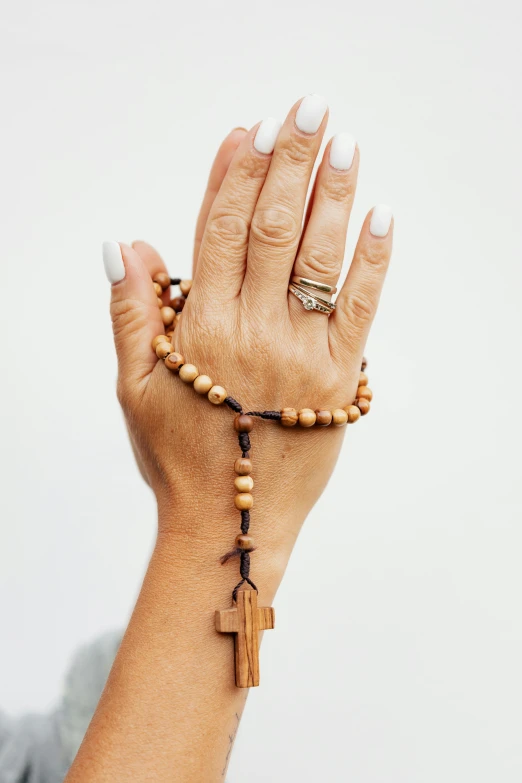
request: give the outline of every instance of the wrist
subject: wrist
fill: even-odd
[[[197,503],[188,508],[179,505],[174,509],[159,503],[158,530],[155,553],[168,567],[176,588],[202,596],[209,592],[213,597],[213,608],[219,608],[218,599],[228,604],[233,588],[241,578],[239,570],[240,562],[239,557],[233,557],[222,565],[221,558],[234,547],[235,538],[240,532],[240,513],[234,507],[226,514],[226,504],[217,503],[214,496],[214,502],[203,509]],[[250,532],[254,542],[254,550],[250,555],[251,566],[250,576],[264,599],[271,601],[276,592],[283,577],[302,521],[280,515],[267,517],[264,513],[252,514]]]

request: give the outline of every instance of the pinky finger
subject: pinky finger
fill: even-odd
[[[354,360],[360,361],[371,326],[376,313],[381,292],[392,252],[393,220],[391,209],[385,205],[377,205],[369,214],[365,220],[348,274],[337,300],[337,307],[330,319],[330,342],[332,357],[338,365],[352,371]]]

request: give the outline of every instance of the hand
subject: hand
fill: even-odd
[[[196,226],[193,255],[193,270],[195,268],[205,227],[212,204],[220,188],[225,175],[235,152],[246,132],[244,128],[235,128],[224,140],[218,150],[211,169],[206,189],[200,209]],[[140,256],[152,278],[159,272],[167,272],[164,262],[156,251],[146,242],[137,241],[132,244],[133,248]],[[138,468],[144,480],[149,483],[147,475],[139,453],[134,443],[131,431],[128,429],[129,439]],[[162,298],[165,304],[169,304],[169,297],[165,291]]]
[[[322,313],[307,311],[287,289],[292,273],[335,285],[341,273],[349,217],[356,186],[359,152],[344,133],[328,144],[314,184],[312,197],[303,228],[302,223],[313,166],[326,128],[327,108],[317,96],[310,96],[292,108],[271,150],[271,123],[264,122],[243,136],[212,204],[201,239],[192,289],[173,339],[175,349],[239,401],[245,410],[292,408],[333,409],[351,404],[356,392],[364,346],[376,310],[391,252],[392,236],[391,214],[387,208],[377,207],[364,222],[349,273],[337,299],[337,309],[329,319]],[[125,277],[113,285],[111,308],[119,367],[118,393],[134,442],[159,503],[160,530],[188,543],[208,569],[232,544],[239,527],[239,514],[234,507],[233,464],[239,453],[232,425],[234,414],[225,406],[214,406],[167,370],[151,349],[152,338],[164,330],[150,278],[157,256],[144,263],[145,250],[121,246]],[[255,503],[251,531],[259,548],[253,559],[253,573],[264,573],[269,592],[276,588],[303,520],[322,491],[333,469],[346,427],[284,428],[272,422],[257,421],[251,436]]]
[[[222,568],[218,559],[230,548],[239,529],[239,512],[234,508],[233,465],[239,451],[232,424],[234,413],[224,405],[215,406],[166,368],[151,350],[151,340],[163,330],[150,273],[158,259],[152,252],[109,243],[105,249],[106,270],[113,285],[111,308],[119,367],[118,392],[137,451],[159,504],[159,535],[139,597],[97,711],[67,779],[68,783],[145,779],[186,781],[223,779],[247,692],[234,686],[232,639],[214,630],[213,610],[230,606],[230,593],[238,577],[235,559]],[[173,338],[175,349],[242,403],[244,410],[288,407],[339,408],[351,403],[356,392],[363,349],[376,308],[391,250],[391,216],[387,208],[376,208],[364,223],[349,273],[329,321],[322,313],[305,311],[287,287],[292,273],[335,285],[341,270],[349,215],[355,189],[359,155],[350,139],[341,135],[328,145],[318,173],[303,230],[302,221],[312,170],[327,123],[324,103],[314,96],[293,107],[278,137],[273,122],[265,122],[245,135],[237,148],[205,223],[191,291]],[[346,427],[285,428],[274,422],[257,420],[251,435],[255,503],[250,531],[257,541],[250,572],[258,587],[260,605],[269,605],[281,579],[301,523],[325,485],[334,464]]]

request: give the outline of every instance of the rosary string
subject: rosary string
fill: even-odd
[[[298,425],[303,428],[333,426],[337,427],[353,423],[369,412],[372,393],[367,385],[368,380],[365,374],[366,361],[363,357],[357,395],[353,403],[345,408],[337,408],[332,411],[323,410],[284,408],[280,411],[273,410],[244,412],[240,403],[226,393],[225,388],[214,384],[208,376],[201,374],[196,366],[186,363],[182,355],[174,351],[171,341],[192,284],[189,280],[169,277],[166,273],[159,273],[153,281],[163,322],[167,330],[165,335],[158,335],[153,341],[152,346],[158,357],[164,359],[166,368],[177,373],[183,382],[192,384],[197,393],[206,395],[211,403],[218,405],[224,403],[237,414],[234,420],[234,427],[237,433],[241,457],[237,459],[234,467],[236,475],[235,483],[236,491],[235,504],[241,515],[241,534],[236,537],[235,547],[219,560],[223,564],[235,557],[239,558],[241,579],[233,589],[232,598],[236,602],[239,589],[246,583],[257,592],[257,588],[250,576],[250,555],[255,549],[253,538],[249,535],[250,523],[250,510],[254,504],[251,493],[254,483],[250,476],[252,465],[250,458],[251,444],[249,434],[254,425],[253,417],[279,422],[284,428]],[[169,306],[164,306],[161,294],[171,285],[180,286],[181,296],[173,299]]]

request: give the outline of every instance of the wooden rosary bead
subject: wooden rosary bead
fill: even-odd
[[[179,371],[179,378],[186,383],[191,383],[199,376],[199,372],[196,366],[192,364],[184,364]]]
[[[370,402],[366,399],[362,398],[364,399],[358,399],[356,403],[356,405],[360,412],[363,416],[367,414],[370,410]]]
[[[245,414],[241,414],[236,416],[234,420],[234,429],[238,432],[251,432],[254,426],[254,422],[253,417],[249,416]]]
[[[200,375],[196,377],[193,383],[194,390],[199,394],[207,394],[213,386],[213,382],[209,376],[205,375]]]
[[[156,336],[152,341],[152,349],[155,351],[158,344],[162,342],[168,342],[168,338],[167,340],[168,335],[163,334]]]
[[[167,289],[170,285],[170,278],[168,274],[163,272],[158,272],[153,279],[154,282],[159,284],[163,290]]]
[[[359,387],[367,386],[368,384],[368,376],[363,372],[360,373],[359,383]]]
[[[371,402],[373,397],[373,394],[371,390],[368,386],[360,386],[357,391],[356,398],[359,399],[365,399]]]
[[[176,313],[175,318],[175,324],[173,325],[177,325],[179,322],[181,315],[180,313]]]
[[[332,414],[332,421],[335,426],[342,426],[346,424],[348,420],[348,416],[347,412],[343,409],[335,409]]]
[[[222,404],[227,396],[226,390],[222,386],[216,385],[209,390],[208,394],[208,398],[211,403],[217,405]]]
[[[350,424],[354,423],[360,418],[361,412],[357,405],[351,405],[346,409],[347,419]]]
[[[248,493],[252,491],[254,484],[253,479],[248,475],[241,475],[237,476],[234,482],[234,486],[239,493]]]
[[[179,370],[180,366],[184,365],[185,361],[183,356],[179,353],[173,352],[166,358],[165,362],[165,366],[170,370],[176,371]]]
[[[173,347],[169,342],[165,340],[159,343],[156,348],[156,354],[159,359],[164,359],[175,351]]]
[[[236,460],[234,466],[235,473],[238,475],[243,476],[250,474],[252,470],[252,462],[249,458],[241,457]]]
[[[316,410],[316,424],[322,426],[330,426],[333,417],[331,411],[325,410]]]
[[[159,297],[162,295],[163,291],[163,290],[160,284],[154,281],[153,286],[157,296]]]
[[[299,422],[300,426],[307,428],[313,426],[316,421],[316,414],[312,409],[304,408],[299,413]]]
[[[192,280],[181,280],[179,286],[182,294],[186,297],[190,291],[192,286]]]
[[[163,300],[159,297],[157,297],[157,303],[159,308],[162,308],[164,305]]]
[[[160,310],[161,318],[165,326],[171,325],[174,320],[175,312],[172,308],[168,306],[163,306]]]
[[[185,297],[179,296],[181,297],[176,297],[171,300],[170,305],[173,308],[176,313],[180,313],[182,311],[185,304]]]
[[[287,427],[292,427],[296,425],[299,420],[299,416],[297,410],[293,408],[283,408],[281,411],[281,422],[282,426]]]
[[[246,551],[252,551],[255,549],[254,545],[254,541],[252,537],[246,534],[239,534],[235,540],[235,544],[237,548]]]
[[[254,500],[253,496],[249,493],[240,493],[235,496],[235,505],[238,510],[250,510],[254,504]]]
[[[171,341],[174,334],[174,331],[167,331],[166,336],[167,337],[169,341]]]

